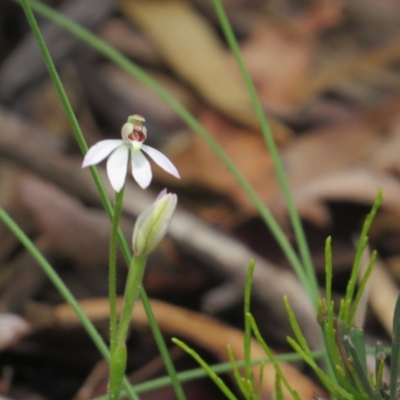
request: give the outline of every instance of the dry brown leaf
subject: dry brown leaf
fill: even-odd
[[[215,32],[205,19],[186,1],[178,0],[140,0],[134,1],[122,0],[120,4],[123,12],[146,32],[158,47],[164,59],[176,73],[195,88],[202,97],[219,110],[225,113],[235,120],[253,126],[257,126],[255,115],[251,105],[250,98],[236,66],[232,66],[228,60],[228,53],[223,47]]]
[[[321,128],[304,135],[282,150],[282,158],[289,181],[291,185],[296,204],[302,216],[320,225],[328,223],[330,217],[323,201],[330,200],[347,200],[371,205],[377,194],[377,189],[381,187],[384,193],[384,205],[393,211],[397,211],[396,200],[399,195],[399,185],[396,179],[378,170],[396,169],[395,153],[389,147],[399,147],[396,129],[396,124],[399,105],[399,99],[395,98],[388,103],[357,119],[343,123]],[[268,204],[273,212],[283,221],[283,216],[286,212],[283,196],[268,199]],[[384,133],[390,126],[395,127],[392,136],[387,137]],[[387,164],[391,165],[390,169]]]
[[[244,359],[243,338],[243,332],[228,326],[210,317],[156,300],[152,300],[151,304],[153,312],[160,327],[164,332],[193,342],[212,352],[222,361],[228,361],[227,352],[227,346],[231,345],[236,360]],[[280,363],[281,370],[292,386],[304,400],[312,397],[314,392],[322,393],[322,389],[292,366],[286,363]],[[109,300],[105,298],[81,301],[80,305],[87,316],[94,322],[108,321],[109,307]],[[64,326],[80,324],[78,318],[69,305],[60,305],[52,309],[51,313],[45,321],[37,321],[39,328],[41,323],[45,325],[49,323]],[[261,388],[263,397],[271,396],[275,389],[275,372],[272,364],[266,364],[264,368],[263,379]],[[142,304],[138,302],[135,307],[132,317],[132,323],[147,326],[148,320]],[[266,355],[257,341],[251,340],[251,353],[253,358],[262,358]],[[253,366],[253,374],[257,388],[260,373],[260,366]],[[285,400],[293,399],[285,387],[283,388]],[[123,298],[119,298],[117,307],[121,308]]]
[[[385,266],[381,260],[377,259],[368,282],[369,288],[369,301],[378,319],[385,329],[387,333],[391,336],[393,332],[393,318],[396,302],[399,295],[399,290],[393,279],[386,270]]]
[[[382,143],[376,150],[372,155],[369,161],[369,165],[381,171],[392,172],[400,173],[400,156],[399,158],[400,150],[400,117],[397,116],[392,123],[383,139]]]
[[[0,162],[0,205],[13,219],[28,235],[32,234],[33,228],[32,222],[26,210],[19,200],[18,191],[18,180],[21,173],[21,170],[14,164],[2,159]],[[14,253],[20,242],[5,224],[0,224],[0,263],[4,268],[7,258]],[[0,277],[0,287],[3,282]]]
[[[35,124],[39,125],[53,134],[64,138],[68,135],[73,136],[73,132],[67,116],[60,100],[56,89],[51,81],[47,81],[35,90],[28,91],[28,94],[18,108]],[[65,64],[60,73],[61,79],[65,87],[68,98],[80,123],[81,128],[86,134],[87,138],[94,137],[93,132],[97,132],[98,130],[92,114],[84,95],[84,90],[79,76],[75,66],[71,64]]]
[[[344,0],[328,0],[323,2],[316,2],[311,4],[297,19],[296,24],[310,32],[317,33],[321,33],[339,25],[343,21],[344,13]]]
[[[29,252],[25,251],[20,251],[11,259],[1,263],[0,276],[0,312],[20,312],[24,307],[27,301],[31,299],[42,289],[46,281],[46,277],[36,261]],[[47,259],[51,259],[52,253],[49,244],[49,240],[43,237],[37,237],[36,235],[32,242],[38,251]],[[31,215],[26,216],[31,220]],[[29,235],[29,232],[24,232]]]
[[[122,117],[132,113],[132,107],[136,105],[135,112],[144,115],[153,114],[159,124],[166,129],[178,126],[182,123],[180,119],[173,110],[153,92],[135,78],[130,74],[113,65],[107,65],[98,69],[98,79],[105,82],[104,87],[117,100],[116,104],[111,105],[104,101],[103,108],[104,112],[112,109],[113,113]],[[185,108],[191,112],[195,111],[199,104],[193,93],[179,82],[170,78],[168,75],[160,73],[149,73],[153,79],[178,100]]]
[[[315,76],[307,82],[303,89],[302,97],[304,101],[310,97],[314,97],[333,88],[347,80],[369,74],[398,60],[400,52],[400,37],[396,36],[383,45],[378,46],[375,50],[361,51],[349,60],[345,59],[338,60],[322,70],[314,73]]]
[[[72,261],[79,267],[86,269],[99,271],[107,266],[108,254],[108,246],[111,229],[111,224],[103,211],[87,209],[77,200],[54,186],[31,176],[21,178],[20,187],[21,197],[28,208],[44,234],[48,237],[55,250]]]
[[[123,53],[127,56],[148,65],[158,66],[162,65],[160,57],[155,47],[148,38],[136,31],[132,30],[128,22],[120,18],[111,18],[102,25],[98,34],[100,38],[104,40],[115,49]]]
[[[108,379],[109,367],[108,363],[103,359],[97,363],[86,378],[84,382],[75,395],[71,400],[90,400],[106,392],[107,383]],[[101,387],[101,390],[98,389]]]
[[[298,105],[300,99],[299,95],[306,83],[311,78],[312,70],[312,62],[314,51],[314,45],[311,37],[293,28],[270,22],[269,24],[264,23],[256,26],[248,39],[241,47],[243,57],[263,104],[270,109],[281,113]]]
[[[324,204],[328,200],[357,202],[363,204],[372,204],[378,193],[378,189],[381,188],[384,194],[383,206],[395,211],[399,209],[398,204],[398,200],[400,197],[400,185],[397,179],[388,175],[383,174],[364,168],[347,168],[334,173],[325,175],[312,180],[307,184],[302,185],[292,191],[295,202],[301,215],[317,225],[327,225],[330,221],[330,216]],[[281,212],[275,204],[271,204],[271,208],[275,211]],[[282,199],[281,207],[285,207]]]
[[[339,124],[334,124],[330,126],[320,128],[304,134],[281,151],[283,161],[288,178],[292,186],[298,186],[318,177],[328,174],[343,168],[356,165],[367,160],[370,155],[382,141],[377,126],[368,120],[359,119]]]
[[[317,204],[321,205],[320,199],[314,202],[312,192],[317,198],[325,195],[321,190],[320,181],[342,169],[365,162],[383,139],[377,131],[377,123],[372,123],[369,119],[352,121],[315,130],[295,140],[281,151],[283,163],[291,186],[297,194],[299,204],[304,215],[316,220],[327,220],[322,208],[313,208]],[[283,221],[285,210],[272,161],[263,138],[243,128],[238,128],[215,113],[205,112],[201,119],[203,125],[220,145],[251,184],[261,198],[270,206],[272,211]],[[193,137],[191,143],[178,155],[172,159],[182,173],[183,184],[190,183],[201,185],[228,196],[241,207],[242,216],[255,214],[254,206],[226,168],[200,138]],[[304,199],[311,202],[309,207]]]
[[[206,111],[199,121],[211,134],[264,200],[276,192],[276,180],[272,162],[263,138],[245,128],[238,127],[221,116],[211,111]],[[194,184],[206,187],[230,198],[242,207],[244,211],[254,212],[254,206],[227,169],[202,139],[197,136],[192,136],[191,140],[186,148],[174,157],[173,161],[181,173],[183,184]]]
[[[392,28],[398,29],[400,10],[400,3],[396,0],[382,0],[378,3],[374,0],[353,0],[346,2],[346,11],[349,16],[366,25],[369,30],[375,30],[394,29]]]

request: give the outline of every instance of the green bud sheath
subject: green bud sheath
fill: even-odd
[[[119,343],[111,357],[110,368],[109,394],[109,400],[118,400],[123,378],[125,373],[127,360],[127,349],[125,343]]]
[[[156,201],[139,215],[136,221],[134,228],[132,242],[134,253],[139,256],[145,256],[152,252],[159,244],[166,234],[177,204],[177,195],[170,193],[168,195],[165,189],[159,195]]]

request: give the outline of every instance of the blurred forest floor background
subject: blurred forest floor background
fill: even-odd
[[[246,0],[224,0],[224,5],[274,134],[305,230],[320,283],[324,284],[324,241],[329,234],[333,237],[334,289],[338,300],[343,293],[354,257],[354,240],[380,186],[385,199],[369,236],[380,255],[370,284],[366,332],[371,343],[388,340],[400,273],[400,3],[395,0]],[[238,358],[242,357],[243,301],[244,278],[251,256],[257,259],[252,308],[263,334],[276,352],[289,351],[285,338],[291,332],[281,297],[288,294],[311,346],[318,349],[318,327],[307,296],[252,203],[204,141],[188,129],[179,117],[147,87],[61,28],[38,15],[43,34],[89,146],[104,138],[117,138],[128,115],[143,114],[148,130],[148,143],[164,152],[178,168],[182,178],[179,182],[154,166],[155,181],[145,193],[129,178],[122,227],[129,242],[135,217],[165,187],[179,195],[179,208],[167,240],[149,260],[144,285],[153,302],[156,315],[178,371],[196,367],[195,362],[168,341],[173,335],[185,340],[212,363],[227,361],[226,346],[230,342]],[[108,245],[111,227],[88,171],[81,169],[82,157],[21,7],[13,1],[0,1],[0,203],[45,255],[107,339],[108,330],[107,279]],[[211,2],[199,0],[52,0],[45,3],[71,18],[135,62],[194,114],[234,161],[291,238],[286,204],[241,75],[224,39]],[[0,223],[0,394],[8,399],[47,400],[86,400],[105,393],[108,367],[80,325],[36,263],[6,227]],[[166,374],[140,303],[134,314],[129,350],[129,377],[134,384]],[[301,364],[285,367],[294,385],[309,399],[314,390],[324,393]],[[187,399],[223,399],[213,384],[204,379],[184,383]],[[141,399],[175,399],[171,387],[139,395]],[[273,372],[267,369],[262,389],[263,399],[274,391]],[[123,291],[126,268],[121,256],[119,263],[119,292]],[[261,351],[254,345],[253,356],[262,357]]]

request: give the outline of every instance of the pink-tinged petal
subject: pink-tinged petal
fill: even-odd
[[[152,177],[151,167],[149,162],[143,154],[139,151],[135,151],[131,150],[132,172],[134,179],[136,180],[140,187],[144,189],[148,187],[151,181]]]
[[[83,161],[82,167],[92,166],[97,164],[103,160],[114,150],[124,142],[120,139],[110,139],[108,140],[104,140],[99,142],[90,148],[86,154]]]
[[[107,173],[111,184],[113,188],[116,192],[120,191],[124,185],[126,177],[127,171],[128,162],[129,154],[129,150],[128,146],[124,145],[116,149],[111,155],[108,160],[107,165]]]
[[[167,195],[167,190],[165,187],[158,195],[155,201],[157,202],[157,201],[161,199],[166,195]]]
[[[141,147],[141,151],[142,150],[148,154],[153,160],[153,161],[167,172],[176,177],[176,178],[180,178],[179,172],[178,172],[176,168],[172,163],[164,154],[157,150],[149,146],[143,144]]]

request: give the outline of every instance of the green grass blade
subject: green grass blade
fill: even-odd
[[[364,332],[360,329],[354,329],[350,333],[350,335],[345,338],[349,345],[349,353],[351,356],[353,361],[355,373],[361,386],[361,390],[366,393],[365,398],[367,399],[371,398],[372,399],[380,400],[380,394],[375,393],[367,374],[366,356],[365,345]]]
[[[361,258],[364,251],[367,245],[368,241],[367,235],[370,228],[378,210],[381,205],[383,200],[382,192],[380,189],[371,210],[366,218],[360,235],[355,257],[350,278],[346,290],[345,301],[351,302],[354,296],[355,289],[359,273]],[[344,315],[340,318],[344,320],[349,324],[349,309],[345,308]]]
[[[354,323],[359,304],[363,295],[370,276],[373,270],[374,265],[377,257],[377,253],[378,252],[374,251],[371,256],[370,261],[363,277],[361,281],[357,291],[356,296],[351,306],[351,309],[349,313],[349,319],[348,326],[352,326]]]
[[[249,320],[251,327],[258,342],[261,346],[269,359],[273,365],[275,370],[276,376],[278,376],[294,399],[297,400],[301,400],[299,394],[293,389],[288,381],[282,372],[276,359],[274,355],[262,337],[262,336],[254,319],[251,314],[248,314],[247,317]]]
[[[335,396],[337,396],[341,399],[346,400],[360,400],[353,397],[353,395],[349,393],[334,381],[316,364],[314,360],[296,341],[289,337],[287,339],[289,343],[297,353],[301,355],[306,363],[312,368],[325,387],[329,392]]]
[[[258,383],[257,396],[257,400],[261,400],[262,396],[262,385],[264,374],[266,362],[264,362],[260,364],[259,378]]]
[[[279,375],[276,375],[275,384],[275,396],[276,400],[284,400],[284,397],[282,388],[282,384],[281,379]]]
[[[350,348],[354,348],[354,350],[357,354],[359,361],[360,366],[361,366],[363,371],[366,372],[367,370],[366,347],[364,332],[362,329],[358,328],[351,328],[350,333]]]
[[[337,370],[336,366],[341,365],[340,359],[337,346],[335,340],[335,332],[333,314],[333,302],[329,305],[327,313],[328,314],[324,320],[320,319],[319,320],[323,336],[325,346],[325,350],[327,355],[327,360],[329,364],[329,370],[333,372],[330,374],[331,378],[336,380],[336,382],[340,380],[340,377]]]
[[[244,397],[245,398],[249,400],[252,399],[252,395],[249,390],[248,384],[245,384],[251,382],[241,376],[235,359],[233,353],[231,346],[228,345],[227,349],[228,357],[229,358],[232,369],[236,384],[237,384]]]
[[[293,311],[291,307],[288,299],[287,296],[284,296],[284,305],[288,314],[290,324],[293,331],[299,344],[306,353],[310,355],[311,351],[298,323]]]
[[[232,392],[223,381],[210,367],[201,357],[197,352],[192,349],[183,342],[176,338],[173,338],[171,341],[181,348],[188,354],[197,361],[206,372],[213,381],[223,393],[227,399],[232,400],[237,400],[236,396]]]
[[[301,222],[300,218],[293,200],[284,168],[281,160],[271,131],[268,124],[256,90],[244,62],[236,39],[224,9],[220,0],[213,0],[213,4],[221,26],[230,47],[234,55],[251,98],[264,137],[271,154],[279,182],[285,198],[288,209],[289,215],[302,259],[303,266],[306,272],[308,281],[307,291],[315,307],[319,296],[318,285],[308,245]]]
[[[253,381],[252,371],[251,366],[251,327],[249,322],[246,316],[250,311],[251,289],[253,279],[253,275],[255,267],[255,261],[251,260],[248,268],[245,285],[244,300],[244,324],[245,328],[244,333],[244,348],[245,370],[245,376],[248,381]]]
[[[326,277],[325,281],[326,301],[327,307],[328,305],[328,308],[332,301],[332,280],[333,276],[332,257],[331,236],[326,239],[325,246],[325,273]]]

